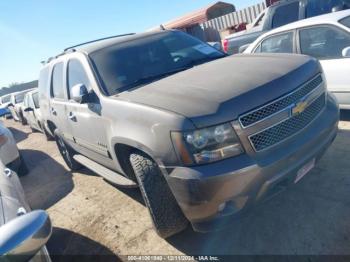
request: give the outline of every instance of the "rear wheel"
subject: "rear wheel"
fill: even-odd
[[[44,126],[42,126],[42,129],[47,141],[51,141],[55,139],[48,133],[48,132]]]
[[[22,111],[20,111],[19,116],[20,121],[22,124],[23,125],[27,125],[27,121],[25,117],[24,116]]]
[[[130,162],[133,169],[141,191],[145,203],[149,210],[153,223],[155,229],[159,236],[166,238],[178,233],[186,228],[188,224],[188,221],[184,215],[170,189],[164,177],[156,163],[151,158],[144,154],[139,152],[135,152],[130,155]]]
[[[76,161],[75,161],[73,157],[76,153],[70,146],[66,144],[62,138],[57,133],[55,136],[56,143],[61,154],[66,164],[69,168],[71,171],[75,171],[79,170],[82,166],[81,164]]]

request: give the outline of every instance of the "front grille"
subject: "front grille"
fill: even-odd
[[[247,127],[266,118],[271,115],[280,111],[284,109],[290,105],[298,101],[316,88],[321,84],[323,80],[321,75],[318,76],[297,90],[290,94],[281,98],[276,101],[254,111],[244,115],[239,118],[240,122],[243,127]]]
[[[305,109],[305,111],[298,115],[292,117],[287,120],[272,127],[252,136],[249,138],[252,145],[256,151],[261,151],[270,147],[284,140],[306,127],[320,112],[325,105],[325,98],[326,94],[325,93],[311,103],[309,107]]]

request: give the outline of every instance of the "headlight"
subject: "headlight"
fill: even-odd
[[[199,164],[203,164],[217,161],[242,154],[244,151],[230,123],[189,132],[180,133],[172,132],[172,138],[174,143],[184,164],[189,165],[194,163]]]

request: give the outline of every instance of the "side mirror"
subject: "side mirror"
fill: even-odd
[[[222,46],[220,42],[207,42],[209,45],[220,51],[222,51]]]
[[[80,104],[87,103],[89,99],[89,94],[87,89],[85,85],[83,84],[78,84],[74,86],[73,86],[71,90],[71,99],[76,102]]]
[[[342,52],[342,56],[346,58],[350,58],[350,47],[347,47],[343,49]]]
[[[2,256],[19,255],[24,258],[22,260],[28,260],[36,254],[47,242],[50,237],[52,232],[52,228],[50,219],[47,213],[39,210],[31,212],[25,215],[20,216],[14,219],[0,227],[0,261]]]
[[[35,110],[33,108],[29,107],[28,107],[24,109],[24,112],[32,112]]]

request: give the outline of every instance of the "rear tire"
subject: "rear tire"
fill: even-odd
[[[69,169],[72,171],[76,171],[82,168],[82,165],[76,161],[75,161],[73,157],[76,153],[71,147],[67,145],[61,137],[57,134],[55,134],[55,137],[56,143],[60,152],[60,153]]]
[[[20,111],[19,118],[19,119],[22,124],[23,126],[24,124],[24,126],[28,124],[27,121],[24,116],[22,111]]]
[[[188,221],[184,215],[170,189],[164,177],[156,163],[148,156],[140,152],[135,152],[130,155],[130,162],[133,169],[141,191],[145,203],[149,210],[154,227],[159,236],[163,238],[167,238],[184,230],[188,226]]]
[[[53,141],[54,139],[48,132],[44,126],[43,125],[42,129],[47,141]]]

